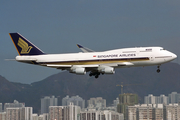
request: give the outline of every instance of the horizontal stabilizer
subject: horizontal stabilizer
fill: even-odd
[[[16,61],[16,59],[5,59],[5,61]]]

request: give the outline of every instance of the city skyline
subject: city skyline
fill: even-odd
[[[41,104],[42,106],[45,102],[48,106],[48,111],[39,113],[39,114],[33,112],[33,108],[31,107],[27,107],[26,108],[25,103],[20,103],[16,100],[14,100],[14,103],[5,103],[4,106],[4,110],[3,112],[0,108],[0,117],[1,120],[12,119],[18,120],[23,119],[36,120],[40,119],[45,120],[54,120],[54,119],[58,120],[62,118],[66,120],[88,120],[89,116],[93,119],[97,119],[99,115],[100,117],[101,115],[100,120],[104,120],[104,116],[107,120],[124,120],[124,116],[126,120],[140,120],[144,118],[157,120],[162,119],[168,120],[171,119],[179,119],[180,115],[178,111],[180,111],[180,103],[179,105],[180,97],[180,93],[174,92],[168,95],[172,100],[169,100],[173,103],[170,103],[170,102],[166,104],[162,103],[147,103],[141,104],[137,103],[133,105],[133,104],[129,103],[129,104],[125,110],[128,111],[123,114],[124,113],[119,113],[114,109],[110,109],[104,105],[103,105],[106,100],[101,97],[94,98],[90,98],[87,102],[88,104],[101,103],[103,106],[95,106],[95,108],[87,106],[85,109],[80,106],[82,105],[74,105],[77,103],[73,100],[82,100],[82,99],[79,95],[69,97],[68,95],[62,99],[66,101],[70,100],[71,102],[65,105],[57,105],[57,98],[54,96],[46,96],[41,99]],[[148,97],[155,97],[151,94],[149,94]],[[161,93],[160,97],[165,97]],[[0,107],[1,109],[2,107],[2,103],[0,103]],[[131,96],[134,94],[126,94]],[[116,106],[112,106],[114,107],[118,107],[118,105]],[[97,107],[101,108],[97,110]],[[119,99],[122,99],[121,96]],[[66,102],[62,102],[62,104],[64,103]],[[128,100],[129,102],[132,101]],[[119,101],[122,102],[121,100]],[[53,103],[56,102],[55,104]]]
[[[125,101],[128,102],[133,101],[133,103],[140,104],[138,98],[135,98],[139,96],[135,94],[127,94],[123,93],[125,94],[119,94],[119,96],[113,100],[111,105],[107,105],[106,107],[106,99],[105,99],[100,96],[95,98],[94,97],[87,99],[89,100],[84,100],[81,96],[77,95],[73,96],[66,95],[66,96],[62,98],[62,103],[60,104],[58,104],[58,98],[55,96],[54,95],[50,96],[46,96],[41,98],[41,110],[42,113],[40,114],[47,113],[47,112],[48,111],[44,110],[50,106],[67,106],[73,103],[73,105],[81,106],[79,107],[82,109],[88,108],[93,109],[97,107],[101,108],[105,107],[103,108],[114,106],[114,102],[116,102],[115,106],[119,104],[116,103],[117,102],[117,98],[120,103],[121,101],[122,103],[124,99],[125,98],[122,98],[122,95],[125,95],[127,100]],[[171,92],[166,96],[163,94],[158,95],[160,96],[155,96],[152,94],[147,95],[149,96],[144,96],[144,101],[142,104],[167,104],[165,105],[172,104],[180,104],[180,93],[175,92]],[[1,102],[0,105],[0,112],[4,111],[8,108],[12,108],[25,107],[25,102],[21,103],[16,100],[14,100],[13,103],[4,103],[4,106]],[[162,101],[161,102],[161,97],[169,100],[165,103]],[[126,97],[129,96],[133,97],[133,100],[130,100],[130,97]],[[122,99],[123,99],[119,101],[119,97]],[[47,105],[44,107],[42,107],[43,105]],[[132,103],[127,103],[129,104],[133,104]],[[86,107],[85,105],[86,103]],[[42,111],[43,109],[43,112]]]

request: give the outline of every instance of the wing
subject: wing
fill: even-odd
[[[90,76],[95,76],[95,78],[98,78],[100,74],[114,74],[115,72],[115,68],[118,67],[123,67],[132,66],[133,64],[129,62],[124,62],[122,63],[111,63],[107,64],[93,65],[64,65],[48,64],[45,66],[50,67],[51,67],[63,70],[66,70],[70,72],[70,73],[74,73],[78,75],[83,75],[87,73],[85,72],[90,72],[89,75]]]
[[[115,68],[120,67],[125,67],[135,65],[129,62],[123,62],[121,63],[116,63],[102,64],[88,65],[64,65],[50,64],[42,65],[45,66],[55,68],[64,70],[68,70],[72,68],[85,68],[87,72],[97,70],[101,67],[102,68],[111,67]]]
[[[78,44],[77,43],[78,48],[80,48],[84,53],[91,52],[96,52],[88,48],[82,46]]]

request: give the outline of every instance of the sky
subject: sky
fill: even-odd
[[[13,0],[1,0],[0,5],[0,75],[4,77],[8,80],[14,82],[26,83],[28,84],[42,80],[49,76],[60,72],[61,70],[39,66],[25,64],[14,61],[7,61],[4,59],[14,59],[18,54],[12,42],[8,33],[17,32],[25,37],[46,53],[69,53],[82,52],[75,44],[80,44],[95,51],[100,51],[123,48],[132,47],[160,46],[180,56],[180,1],[178,0],[104,0],[56,0],[52,1],[48,0],[33,0],[29,1]],[[173,62],[180,63],[179,58]]]

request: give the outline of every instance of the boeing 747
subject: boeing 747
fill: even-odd
[[[95,78],[98,78],[100,74],[114,74],[116,68],[135,67],[146,66],[150,66],[157,65],[158,69],[157,70],[158,74],[160,71],[160,65],[171,61],[177,58],[177,56],[173,53],[166,50],[161,47],[147,47],[129,48],[117,49],[100,52],[96,52],[92,50],[79,45],[78,46],[83,52],[79,53],[57,54],[47,54],[45,53],[24,37],[18,33],[9,33],[10,36],[16,48],[19,55],[15,58],[17,62],[22,62],[37,65],[65,70],[69,71],[70,73],[74,73],[79,75],[83,75],[87,73],[85,72],[90,72],[88,76],[95,76]]]

